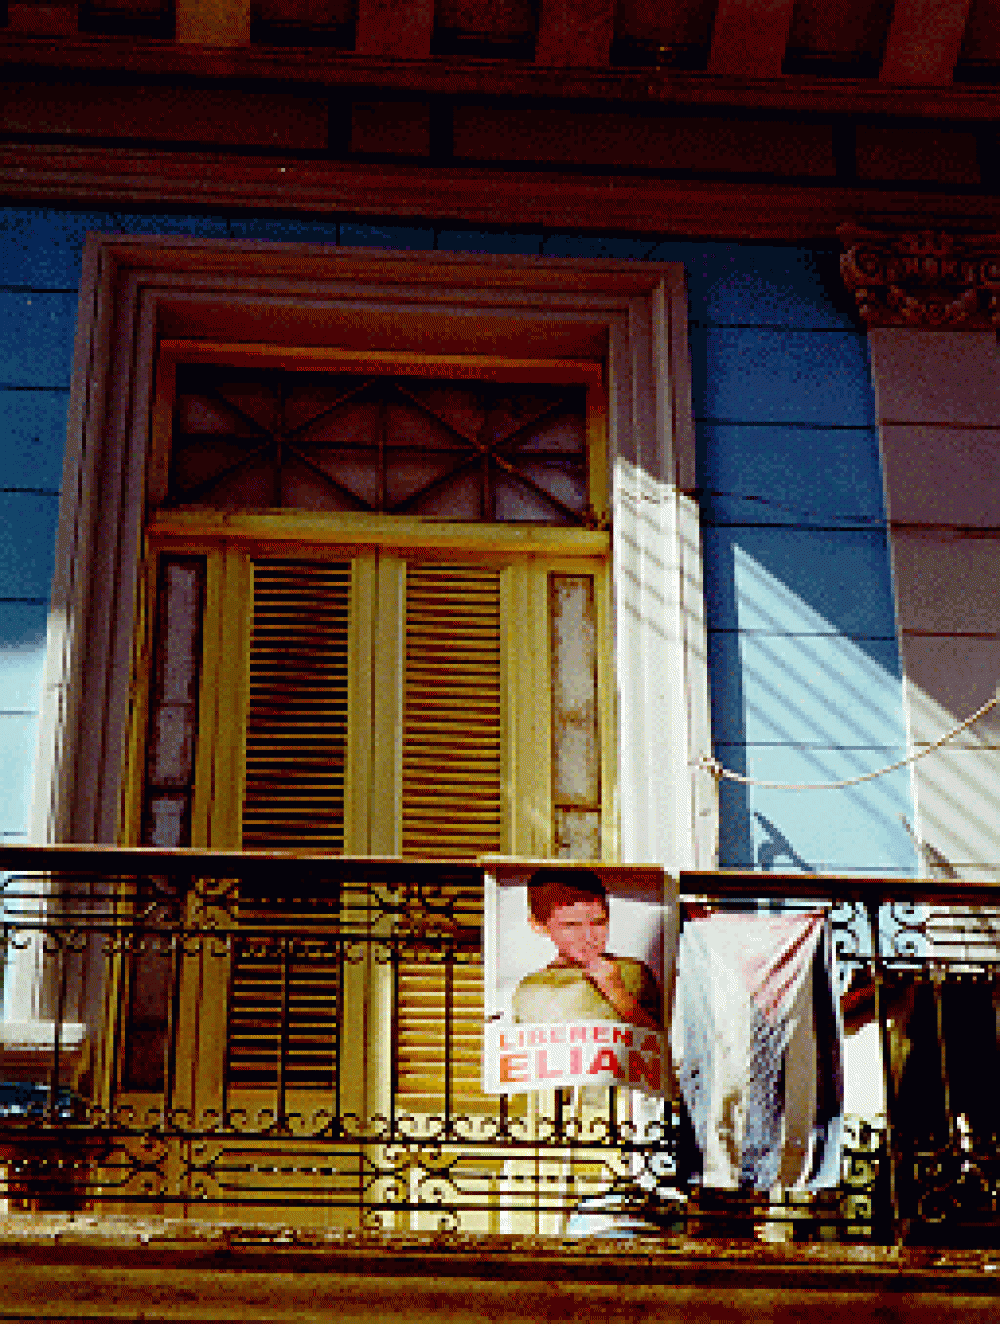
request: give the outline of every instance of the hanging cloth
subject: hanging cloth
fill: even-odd
[[[811,1190],[839,1185],[843,1111],[842,1024],[834,984],[831,939],[823,913],[770,915],[719,912],[686,921],[680,943],[673,1039],[675,1058],[681,1056],[680,1086],[702,1157],[702,1183],[710,1187],[767,1191],[776,1185]]]

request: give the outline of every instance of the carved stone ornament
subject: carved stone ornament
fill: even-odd
[[[886,326],[973,329],[1000,328],[1000,234],[954,235],[942,232],[882,233],[847,224],[837,230],[842,243],[841,274],[856,301],[861,318],[869,327]]]

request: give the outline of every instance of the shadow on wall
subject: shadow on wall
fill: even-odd
[[[823,559],[830,589],[843,588],[852,607],[836,625],[785,583],[744,544],[716,542],[716,573],[723,554],[728,558],[732,609],[723,612],[718,588],[715,597],[713,725],[717,756],[725,765],[756,780],[819,785],[867,774],[899,760],[907,752],[901,684],[894,635],[850,636],[844,630],[885,628],[886,612],[877,610],[871,593],[873,564],[852,565],[850,549],[832,545]],[[722,783],[723,865],[817,871],[913,872],[915,865],[913,845],[900,818],[911,815],[906,769],[843,789],[776,790]]]
[[[830,256],[754,249],[758,267],[752,277],[732,264],[727,279],[720,264],[699,300],[697,267],[692,272],[692,358],[713,691],[713,740],[716,757],[728,768],[755,779],[816,784],[868,773],[905,755],[906,734],[876,417],[866,343]],[[845,791],[776,791],[721,784],[720,862],[728,867],[902,874],[915,871],[914,851],[898,816],[912,814],[905,772]]]
[[[767,839],[758,846],[757,855],[757,864],[764,871],[772,871],[778,858],[787,859],[788,863],[799,871],[808,873],[815,872],[815,868],[805,862],[792,846],[787,837],[759,811],[754,813],[754,817],[761,829],[765,832]]]

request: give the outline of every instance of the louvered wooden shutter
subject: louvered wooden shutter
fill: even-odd
[[[438,1110],[445,1094],[446,1052],[449,1058],[452,1107],[461,1109],[462,1099],[479,1095],[483,1009],[483,976],[481,951],[464,949],[453,954],[450,979],[451,1001],[450,1023],[446,1009],[446,992],[449,986],[448,968],[439,949],[414,947],[403,950],[399,968],[397,1072],[397,1100],[403,1105],[419,1107],[422,1102]]]
[[[501,772],[500,595],[497,571],[459,564],[411,564],[407,566],[402,791],[403,854],[467,858],[501,849],[503,830],[503,798]],[[400,1105],[440,1108],[445,1092],[447,1053],[452,1106],[457,1109],[479,1092],[483,1000],[482,959],[474,928],[453,949],[449,974],[440,945],[404,947],[399,963],[398,1003],[397,1096]],[[450,1016],[445,1001],[450,989]]]
[[[407,564],[405,634],[406,638],[402,772],[402,847],[404,856],[466,858],[499,850],[502,837],[503,801],[501,768],[500,607],[499,575],[496,571],[459,564]]]
[[[272,1090],[277,1088],[332,1091],[336,1084],[340,1035],[339,1004],[341,958],[336,892],[325,900],[321,892],[284,894],[266,889],[252,895],[241,891],[238,934],[234,935],[233,973],[230,990],[226,1072],[228,1086]]]
[[[348,628],[351,570],[350,562],[257,561],[254,566],[253,614],[247,723],[243,840],[244,848],[313,847],[342,850],[348,713]],[[336,902],[306,893],[242,891],[230,989],[227,1070],[228,1086],[264,1089],[333,1089],[338,1046],[339,951]]]
[[[259,561],[254,564],[253,623],[246,739],[246,765],[243,829],[243,848],[312,847],[342,850],[344,841],[344,804],[348,711],[348,628],[351,562],[320,563]]]

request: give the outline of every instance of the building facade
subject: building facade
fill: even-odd
[[[877,773],[943,737],[996,694],[996,464],[996,23],[987,0],[936,7],[818,6],[586,4],[177,4],[173,7],[8,5],[3,33],[2,248],[2,813],[4,842],[335,851],[462,860],[489,852],[690,869],[993,881],[1000,858],[994,813],[996,710],[908,768]],[[291,714],[273,650],[293,648],[312,677],[318,627],[327,659]],[[11,1024],[43,1017],[34,971],[7,966],[4,1013]],[[160,1058],[156,976],[133,986],[132,1030]],[[81,984],[73,1019],[100,1034],[107,993]],[[132,1091],[147,1095],[143,1047],[135,1045]],[[704,757],[755,783],[712,778]],[[437,669],[447,662],[462,673],[444,694]],[[323,744],[320,770],[301,739]]]

